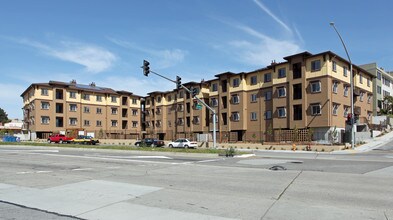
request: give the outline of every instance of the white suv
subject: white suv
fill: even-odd
[[[197,142],[192,142],[187,139],[182,138],[180,139],[175,140],[177,141],[171,142],[167,145],[171,148],[173,147],[176,148],[197,148],[198,145]]]

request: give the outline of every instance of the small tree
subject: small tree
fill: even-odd
[[[2,124],[7,123],[11,120],[8,119],[8,115],[1,107],[0,109],[0,121]]]
[[[383,102],[384,102],[386,107],[380,112],[387,114],[392,114],[393,106],[393,96],[385,96]]]

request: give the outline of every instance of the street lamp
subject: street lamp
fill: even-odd
[[[345,44],[340,34],[336,28],[334,22],[330,22],[330,24],[334,29],[340,39],[343,46],[345,50],[347,56],[350,63],[350,95],[351,111],[353,118],[354,116],[354,101],[353,97],[354,93],[354,87],[353,78],[352,63],[350,57]],[[351,124],[351,148],[354,149],[355,141],[355,130],[354,128],[355,124],[353,121]]]

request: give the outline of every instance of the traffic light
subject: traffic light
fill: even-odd
[[[198,93],[198,88],[191,88],[192,93],[192,97],[195,97]]]
[[[182,88],[181,87],[181,77],[177,76],[176,77],[177,90],[178,89]]]
[[[146,76],[148,76],[148,75],[150,72],[149,64],[151,63],[147,62],[149,61],[143,60],[143,68],[142,66],[143,70],[143,74]]]
[[[348,113],[347,115],[347,119],[346,123],[349,125],[352,125],[353,123],[353,119],[354,121],[352,113]]]

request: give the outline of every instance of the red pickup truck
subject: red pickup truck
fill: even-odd
[[[53,134],[55,135],[51,135],[48,139],[49,144],[50,143],[54,142],[55,143],[70,143],[73,139],[73,138],[65,136],[66,135],[60,134]]]

